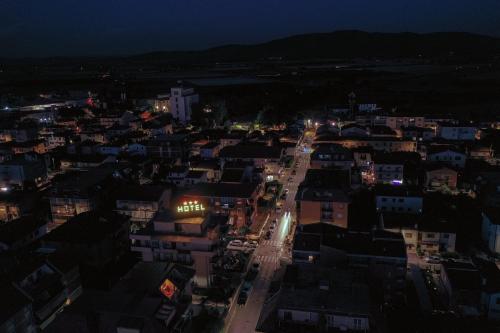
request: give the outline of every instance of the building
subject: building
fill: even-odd
[[[482,216],[482,238],[489,251],[496,254],[500,254],[500,209],[491,207],[484,210]]]
[[[216,141],[212,141],[207,143],[200,147],[200,154],[201,158],[206,159],[210,159],[217,158],[219,154],[219,152],[221,148],[220,143]]]
[[[386,119],[386,123],[385,125],[395,130],[400,129],[403,127],[407,127],[411,126],[416,127],[424,127],[425,125],[425,117],[419,116],[414,117],[410,116],[387,116]]]
[[[207,288],[212,284],[214,259],[221,254],[219,227],[222,218],[208,214],[208,208],[203,201],[195,201],[178,202],[178,207],[172,212],[166,211],[158,213],[155,217],[151,225],[130,235],[132,251],[139,253],[141,260],[145,262],[154,262],[161,261],[178,263],[195,269],[194,282],[198,287]]]
[[[462,169],[465,167],[467,156],[461,150],[451,146],[447,145],[432,145],[427,148],[427,161],[439,163]]]
[[[445,252],[455,252],[456,246],[456,220],[443,218],[430,214],[418,215],[403,213],[382,213],[380,216],[380,227],[385,230],[393,232],[397,232],[401,233],[404,239],[408,253],[421,253],[429,255]]]
[[[441,265],[440,276],[440,280],[446,292],[448,306],[463,316],[468,317],[478,317],[481,313],[481,293],[483,280],[479,271],[475,265],[471,262],[443,262]]]
[[[279,176],[279,172],[281,168],[281,162],[284,156],[285,149],[280,146],[266,146],[259,144],[239,144],[234,146],[227,146],[222,149],[219,154],[219,157],[222,163],[231,162],[253,162],[256,168],[264,168],[266,180],[270,181]]]
[[[34,333],[39,331],[35,323],[31,298],[14,284],[8,283],[2,285],[0,288],[0,295],[3,295],[0,299],[0,332],[19,332]]]
[[[341,169],[350,170],[354,165],[354,160],[352,152],[348,149],[338,144],[327,144],[318,146],[311,154],[310,157],[310,167],[314,169],[329,168],[337,168]]]
[[[172,87],[170,94],[170,112],[175,120],[176,120],[182,124],[186,124],[191,121],[192,113],[192,109],[193,105],[199,103],[199,95],[195,93],[194,88]]]
[[[425,166],[426,184],[427,189],[440,189],[444,187],[448,188],[453,190],[457,188],[458,176],[458,171],[451,167],[443,165],[435,164],[430,164]]]
[[[187,134],[179,133],[180,134],[162,135],[158,136],[151,140],[145,142],[146,147],[147,155],[152,157],[166,159],[166,158],[173,159],[177,159],[186,160],[189,156],[190,150],[191,144],[190,146],[189,138]]]
[[[460,124],[440,123],[437,127],[437,136],[441,138],[446,140],[465,141],[472,141],[476,139],[476,135],[478,131],[477,127],[473,126],[469,124]]]
[[[82,213],[71,218],[66,222],[46,235],[42,240],[42,247],[46,249],[53,249],[73,253],[83,267],[88,267],[99,270],[110,264],[118,262],[129,250],[129,237],[130,225],[128,217],[112,212],[91,211]]]
[[[96,209],[111,189],[113,174],[119,169],[112,165],[107,165],[102,167],[89,169],[89,170],[66,175],[64,179],[55,183],[48,195],[51,210],[53,227],[60,225],[72,217],[81,213]]]
[[[410,126],[408,127],[402,127],[401,129],[401,133],[403,138],[411,139],[421,141],[425,141],[425,142],[433,140],[435,137],[435,132],[433,129],[425,127],[420,127]]]
[[[49,332],[64,332],[71,330],[83,333],[92,333],[96,332],[109,333],[154,332],[183,332],[183,328],[193,315],[193,311],[191,307],[193,270],[176,264],[168,263],[149,263],[139,262],[109,290],[86,290],[84,294],[62,312],[48,329]]]
[[[370,232],[357,232],[324,223],[300,225],[297,229],[294,239],[292,254],[293,263],[301,265],[312,265],[317,264],[324,267],[334,267],[338,265],[346,265],[353,269],[360,269],[365,272],[370,287],[374,292],[382,294],[386,300],[404,298],[406,285],[405,281],[406,275],[407,258],[405,244],[401,234],[378,230]]]
[[[0,164],[0,186],[8,189],[13,188],[21,189],[32,188],[37,188],[43,186],[48,182],[47,169],[43,159],[29,160],[25,158],[14,158],[14,159],[6,161]]]
[[[205,202],[212,213],[217,215],[228,216],[229,220],[229,224],[236,227],[240,227],[251,224],[257,213],[257,201],[260,191],[260,185],[257,183],[200,183],[185,192],[184,196],[187,201],[194,201],[196,200]]]
[[[297,213],[297,223],[302,224],[309,224],[321,222],[332,224],[341,227],[347,228],[350,199],[342,189],[337,187],[317,186],[306,181],[300,185],[295,198]]]
[[[0,226],[0,252],[11,252],[19,250],[47,234],[47,222],[34,216],[28,216],[13,220],[8,223],[2,224]]]
[[[388,152],[392,152],[403,151],[412,152],[416,151],[417,144],[416,141],[411,140],[392,137],[338,137],[323,143],[337,143],[342,145],[346,148],[351,149],[361,147],[370,146],[375,150]],[[313,146],[317,144],[316,140],[313,144]]]
[[[423,203],[423,194],[417,189],[412,187],[402,186],[380,185],[375,186],[375,198],[377,211],[382,212],[393,212],[417,214],[422,213]]]
[[[298,326],[314,327],[314,329],[322,329],[327,330],[332,329],[367,332],[370,328],[370,305],[369,288],[360,278],[356,279],[356,275],[347,270],[324,268],[311,265],[307,266],[287,265],[286,270],[278,296],[276,308],[279,326],[283,329],[298,330]]]
[[[149,223],[157,212],[170,206],[171,193],[171,189],[163,186],[141,185],[132,185],[123,187],[119,190],[116,196],[116,211],[130,218],[130,222],[142,227]]]

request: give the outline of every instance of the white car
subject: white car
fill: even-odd
[[[229,245],[232,246],[239,247],[243,246],[243,241],[239,240],[233,240],[229,242]]]

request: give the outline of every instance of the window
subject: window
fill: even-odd
[[[387,202],[387,198],[383,197],[385,198],[382,198],[382,202]]]
[[[403,203],[404,202],[404,198],[399,198],[398,201],[399,203]]]
[[[412,233],[405,233],[404,236],[406,238],[412,238]]]
[[[433,233],[427,233],[426,237],[427,236],[429,238],[434,238],[435,236],[435,234]]]
[[[284,311],[284,320],[292,321],[293,319],[292,312],[288,311]]]
[[[449,234],[445,234],[447,233],[443,234],[443,238],[446,239],[450,238],[449,237]]]
[[[358,318],[354,318],[353,321],[353,326],[354,330],[361,330],[363,328],[362,325],[362,319]]]

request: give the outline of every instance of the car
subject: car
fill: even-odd
[[[242,290],[238,296],[238,302],[237,300],[238,305],[242,305],[241,306],[245,305],[248,298],[248,293]]]
[[[259,271],[260,267],[260,263],[258,262],[253,262],[252,267],[251,265],[251,269],[255,271]]]
[[[281,213],[282,209],[281,205],[280,207],[279,205],[277,208],[276,206],[276,211],[277,213]]]
[[[264,237],[267,241],[268,240],[271,238],[271,231],[268,230],[265,235]]]
[[[288,182],[292,182],[293,181],[293,177],[289,177],[288,180]]]
[[[233,240],[229,242],[229,245],[232,246],[243,246],[243,241],[239,240]]]
[[[283,191],[287,194],[289,193],[289,189],[287,188]]]
[[[255,241],[247,241],[243,243],[243,246],[248,248],[255,249],[258,245],[259,244]]]
[[[433,264],[439,264],[441,261],[440,257],[434,256],[428,256],[430,257],[425,257],[424,260],[426,263]]]
[[[269,229],[272,233],[275,229],[275,225],[273,224],[271,224],[269,228]]]
[[[290,174],[295,175],[296,175],[296,170],[295,169],[291,171],[293,172]]]

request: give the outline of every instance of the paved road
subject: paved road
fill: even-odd
[[[298,186],[303,179],[309,166],[309,153],[304,153],[298,148],[295,156],[299,164],[296,170],[296,175],[292,177],[290,169],[283,175],[281,181],[289,191],[287,198],[283,205],[282,211],[278,214],[275,213],[271,214],[269,221],[273,221],[276,217],[278,221],[276,229],[273,233],[270,240],[262,240],[258,247],[253,254],[253,260],[260,263],[260,270],[255,280],[246,304],[242,306],[235,304],[230,310],[226,319],[225,332],[233,333],[239,333],[254,332],[271,282],[275,272],[280,267],[280,259],[290,257],[289,249],[285,245],[286,238],[292,225],[292,220],[295,220],[295,196]],[[288,181],[290,177],[294,179]]]

